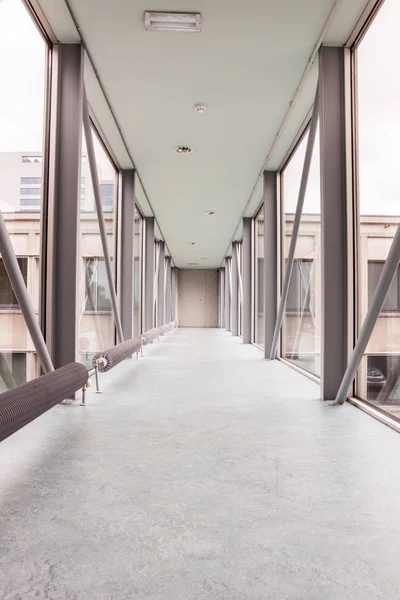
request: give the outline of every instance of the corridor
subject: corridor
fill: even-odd
[[[101,377],[102,395],[89,388],[86,409],[76,403],[56,407],[0,444],[0,595],[3,600],[127,600],[132,598],[158,600],[311,600],[396,599],[400,597],[400,467],[399,463],[400,435],[352,406],[332,407],[319,401],[318,385],[279,362],[265,362],[259,349],[221,330],[178,329],[145,350],[143,359],[127,361]]]

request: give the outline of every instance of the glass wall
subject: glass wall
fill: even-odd
[[[133,310],[134,312],[133,329],[135,338],[142,333],[142,302],[143,268],[143,218],[135,205],[134,220],[134,241],[133,245],[134,249],[134,275],[133,279],[134,283],[133,296],[134,306]]]
[[[282,327],[282,356],[315,375],[320,375],[321,333],[321,298],[320,201],[319,137],[317,132],[300,226],[295,248],[295,255]],[[297,146],[282,173],[282,213],[284,217],[282,241],[282,250],[283,259],[282,271],[284,275],[292,233],[308,137],[308,130]]]
[[[264,346],[264,206],[262,206],[255,219],[254,224],[254,250],[255,254],[254,271],[254,329],[254,340],[257,345]]]
[[[0,78],[1,84],[0,107],[0,173],[1,179],[0,206],[20,268],[36,313],[38,316],[40,291],[40,252],[43,167],[43,141],[47,60],[48,46],[21,0],[0,1]],[[0,392],[34,378],[40,373],[34,348],[3,263],[0,258]]]
[[[115,344],[115,330],[109,286],[107,277],[91,178],[84,133],[82,134],[80,233],[80,259],[78,295],[79,324],[78,329],[78,359],[86,365],[90,365],[95,352],[106,349]],[[118,173],[92,127],[95,152],[100,184],[100,191],[105,222],[109,254],[115,268],[115,238],[117,178]]]
[[[238,326],[239,336],[243,336],[242,324],[243,326],[243,244],[242,242],[238,244],[238,262],[240,277],[239,276],[238,295],[238,316],[239,322]]]
[[[397,38],[400,15],[400,6],[397,0],[386,0],[372,22],[356,51],[357,75],[357,103],[358,155],[358,303],[358,326],[363,323],[400,220],[399,144],[400,134],[400,51]],[[360,369],[357,382],[357,395],[400,418],[400,269],[398,269],[369,342]]]

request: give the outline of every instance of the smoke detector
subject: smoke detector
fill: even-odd
[[[190,146],[184,145],[180,145],[176,147],[175,146],[174,150],[177,154],[184,155],[190,154],[194,151],[193,150]]]
[[[194,106],[195,111],[199,114],[203,114],[207,109],[207,105],[202,103],[199,103]]]

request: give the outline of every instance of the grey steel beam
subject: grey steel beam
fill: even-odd
[[[156,325],[161,326],[165,324],[165,258],[165,243],[160,240],[159,245],[158,277],[157,278],[158,282],[157,289],[157,321]]]
[[[153,318],[155,326],[157,325],[157,314],[156,314],[158,299],[158,274],[159,270],[160,248],[160,244],[157,240],[155,243],[155,259],[154,274],[153,297]]]
[[[306,150],[299,191],[298,199],[292,232],[281,295],[271,347],[270,360],[276,359],[278,344],[283,318],[293,267],[295,250],[299,231],[310,169],[317,129],[319,104],[318,97],[318,86],[313,107],[312,117],[309,130]]]
[[[145,324],[144,331],[148,331],[154,327],[154,279],[155,257],[154,234],[154,217],[145,217],[145,256],[144,265],[145,269],[144,284],[144,322]]]
[[[242,309],[243,303],[243,284],[241,270],[241,249],[242,243],[238,242],[236,246],[237,260],[238,270],[237,268],[238,280],[238,284],[239,300],[238,311],[240,319],[239,320],[241,319],[240,313]]]
[[[80,203],[80,181],[83,93],[83,47],[79,44],[57,44],[55,51],[57,55],[57,69],[52,91],[51,142],[49,162],[49,189],[47,239],[42,241],[47,245],[42,257],[46,264],[46,284],[45,301],[46,323],[46,341],[52,357],[55,368],[59,368],[77,360],[77,328],[79,321],[77,317],[77,295],[79,273],[78,266],[78,246]]]
[[[399,225],[376,288],[368,311],[360,331],[358,339],[349,361],[335,399],[335,404],[342,404],[346,401],[349,389],[357,373],[361,361],[383,306],[384,302],[400,263],[400,225]]]
[[[269,360],[272,352],[275,328],[277,321],[278,285],[278,208],[277,185],[277,173],[274,171],[265,171],[263,180],[264,182],[264,357]]]
[[[165,262],[166,267],[165,278],[165,324],[172,322],[172,284],[171,261],[171,256],[167,256]]]
[[[229,258],[225,258],[225,267],[224,296],[224,323],[226,332],[231,330],[230,315],[230,287],[231,289],[230,279]]]
[[[243,243],[242,247],[243,257],[243,272],[242,276],[243,284],[243,297],[242,320],[242,326],[243,344],[250,344],[252,341],[252,218],[245,217],[243,220]]]
[[[225,328],[225,268],[224,266],[221,270],[221,296],[220,300],[221,308],[221,328]]]
[[[124,338],[119,310],[118,301],[115,288],[115,280],[108,247],[107,237],[100,190],[100,186],[91,125],[87,100],[85,91],[84,93],[83,110],[83,124],[86,142],[87,152],[92,182],[100,235],[108,283],[111,302],[117,334],[117,338],[120,343],[124,341]]]
[[[348,352],[347,331],[348,280],[347,257],[347,229],[346,166],[345,96],[345,68],[344,47],[322,47],[319,52],[319,107],[320,141],[321,203],[321,386],[321,396],[323,400],[331,400],[336,397],[346,368]]]
[[[121,311],[121,321],[124,339],[129,339],[140,334],[142,332],[133,332],[133,320],[134,304],[133,295],[134,249],[133,245],[134,235],[135,188],[135,170],[122,170],[122,187],[120,217],[120,249],[121,263],[119,281],[119,292]]]
[[[44,372],[48,373],[55,370],[35,313],[35,311],[19,266],[4,220],[2,212],[0,210],[0,253],[11,284],[38,356]]]
[[[225,321],[225,268],[221,268],[219,271],[219,327],[224,329]]]
[[[239,287],[238,274],[239,266],[238,261],[237,246],[237,242],[233,242],[232,246],[231,279],[231,331],[233,336],[238,336],[239,331],[238,326],[238,316],[239,306],[238,299]]]
[[[177,306],[177,293],[178,295],[177,282],[178,277],[177,274],[177,267],[171,267],[171,321],[178,321]]]

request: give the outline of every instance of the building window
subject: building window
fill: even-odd
[[[21,177],[21,184],[41,184],[41,177]]]
[[[396,312],[400,311],[400,267],[399,267],[390,287],[382,308],[382,312]],[[372,299],[374,293],[384,266],[384,261],[368,261],[368,301],[370,306]]]
[[[86,297],[85,310],[92,312],[111,312],[111,302],[104,258],[93,257],[91,258],[85,259],[86,269]]]
[[[41,201],[41,199],[39,198],[21,198],[20,201],[20,206],[23,207],[40,207]]]
[[[23,195],[31,195],[36,196],[40,195],[41,191],[41,188],[28,188],[22,187],[20,190],[20,194]]]
[[[25,163],[42,163],[42,156],[22,156],[22,162]]]
[[[0,259],[0,309],[4,310],[11,309],[19,308],[18,302],[16,298],[10,282],[2,259]],[[18,263],[26,285],[27,282],[27,268],[28,258],[18,258]]]
[[[100,191],[102,202],[102,206],[104,211],[112,211],[114,203],[114,183],[100,183]]]
[[[288,291],[286,310],[293,313],[310,312],[310,287],[312,266],[314,261],[309,259],[294,259],[293,268]]]
[[[1,376],[0,379],[0,394],[11,388],[22,384],[27,381],[27,354],[24,352],[10,352],[4,351],[0,353]]]

